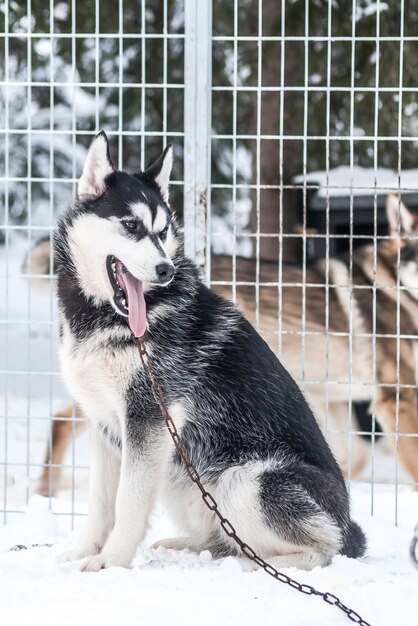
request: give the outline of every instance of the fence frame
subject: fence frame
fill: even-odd
[[[210,238],[210,189],[211,167],[211,92],[212,74],[211,57],[212,35],[212,0],[185,0],[185,43],[184,138],[184,234],[186,255],[193,259],[205,275],[210,275],[210,247],[206,245]]]

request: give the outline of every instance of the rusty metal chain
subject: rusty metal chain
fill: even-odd
[[[154,375],[152,362],[143,338],[136,338],[142,364],[151,382],[151,390],[155,401],[159,407],[175,446],[184,463],[187,472],[191,480],[199,489],[205,504],[218,518],[222,529],[240,548],[244,555],[259,566],[268,574],[277,580],[307,595],[315,595],[320,597],[329,604],[334,605],[347,615],[350,620],[362,626],[371,626],[359,614],[342,603],[338,597],[328,592],[322,592],[307,584],[302,584],[279,571],[256,554],[254,550],[238,536],[231,522],[222,515],[214,498],[205,488],[202,483],[198,471],[189,458],[184,447],[174,422],[167,409],[162,390]]]

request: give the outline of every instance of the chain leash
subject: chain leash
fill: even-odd
[[[277,580],[289,586],[306,595],[315,595],[320,597],[327,603],[335,606],[347,615],[350,620],[362,626],[371,626],[359,614],[342,603],[338,597],[328,592],[322,592],[307,584],[302,584],[279,571],[260,557],[249,545],[240,539],[230,521],[222,515],[214,498],[204,487],[197,469],[189,459],[174,422],[167,409],[162,390],[154,375],[152,362],[142,337],[136,339],[142,365],[151,382],[151,389],[155,402],[159,407],[170,435],[177,450],[185,465],[186,470],[191,480],[199,489],[205,504],[218,518],[222,529],[240,548],[245,556],[260,567],[268,574]]]

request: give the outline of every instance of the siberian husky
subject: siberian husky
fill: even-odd
[[[58,260],[58,288],[62,371],[70,391],[88,418],[91,429],[91,465],[88,521],[77,546],[63,555],[63,560],[85,559],[80,567],[88,572],[111,566],[129,566],[146,530],[149,516],[158,493],[181,531],[182,537],[162,540],[153,545],[177,549],[210,550],[215,557],[239,554],[239,549],[220,527],[216,517],[208,511],[176,452],[151,392],[149,380],[142,368],[133,335],[144,335],[168,408],[181,434],[182,441],[204,484],[243,540],[264,558],[278,567],[295,566],[304,569],[327,565],[338,552],[354,558],[364,555],[366,542],[362,529],[350,519],[349,500],[343,476],[300,389],[253,327],[234,306],[204,286],[193,263],[184,256],[181,230],[169,205],[169,180],[172,163],[171,147],[145,172],[133,175],[113,169],[106,135],[100,132],[91,145],[74,204],[59,222],[53,246]]]
[[[325,261],[319,260],[308,266],[304,274],[301,267],[283,264],[280,277],[277,264],[237,257],[234,271],[231,256],[212,256],[212,276],[215,290],[226,298],[233,298],[232,289],[226,285],[235,279],[238,283],[235,292],[238,307],[251,322],[256,324],[255,289],[250,283],[281,283],[281,306],[276,288],[259,286],[259,331],[274,352],[280,347],[281,359],[290,372],[302,385],[308,401],[318,420],[345,475],[356,478],[370,457],[370,445],[357,434],[359,427],[349,405],[357,401],[370,403],[386,439],[393,443],[401,465],[418,484],[418,427],[416,393],[416,336],[418,332],[418,219],[398,197],[391,194],[387,197],[386,210],[389,227],[388,236],[353,251],[350,277],[350,260],[343,257],[329,259],[328,268]],[[58,414],[53,426],[51,453],[47,453],[39,491],[46,495],[60,487],[60,465],[74,431],[71,417],[74,409],[70,406]],[[24,272],[39,277],[31,280],[39,286],[49,283],[55,269],[50,267],[50,239],[46,238],[37,243],[28,254],[24,264]],[[80,408],[76,407],[75,431],[85,427]],[[328,303],[325,288],[328,284]]]

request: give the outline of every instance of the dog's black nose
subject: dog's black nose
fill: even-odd
[[[173,278],[175,272],[175,268],[171,265],[166,263],[162,263],[156,266],[156,272],[160,282],[165,283],[172,279],[172,276]]]

